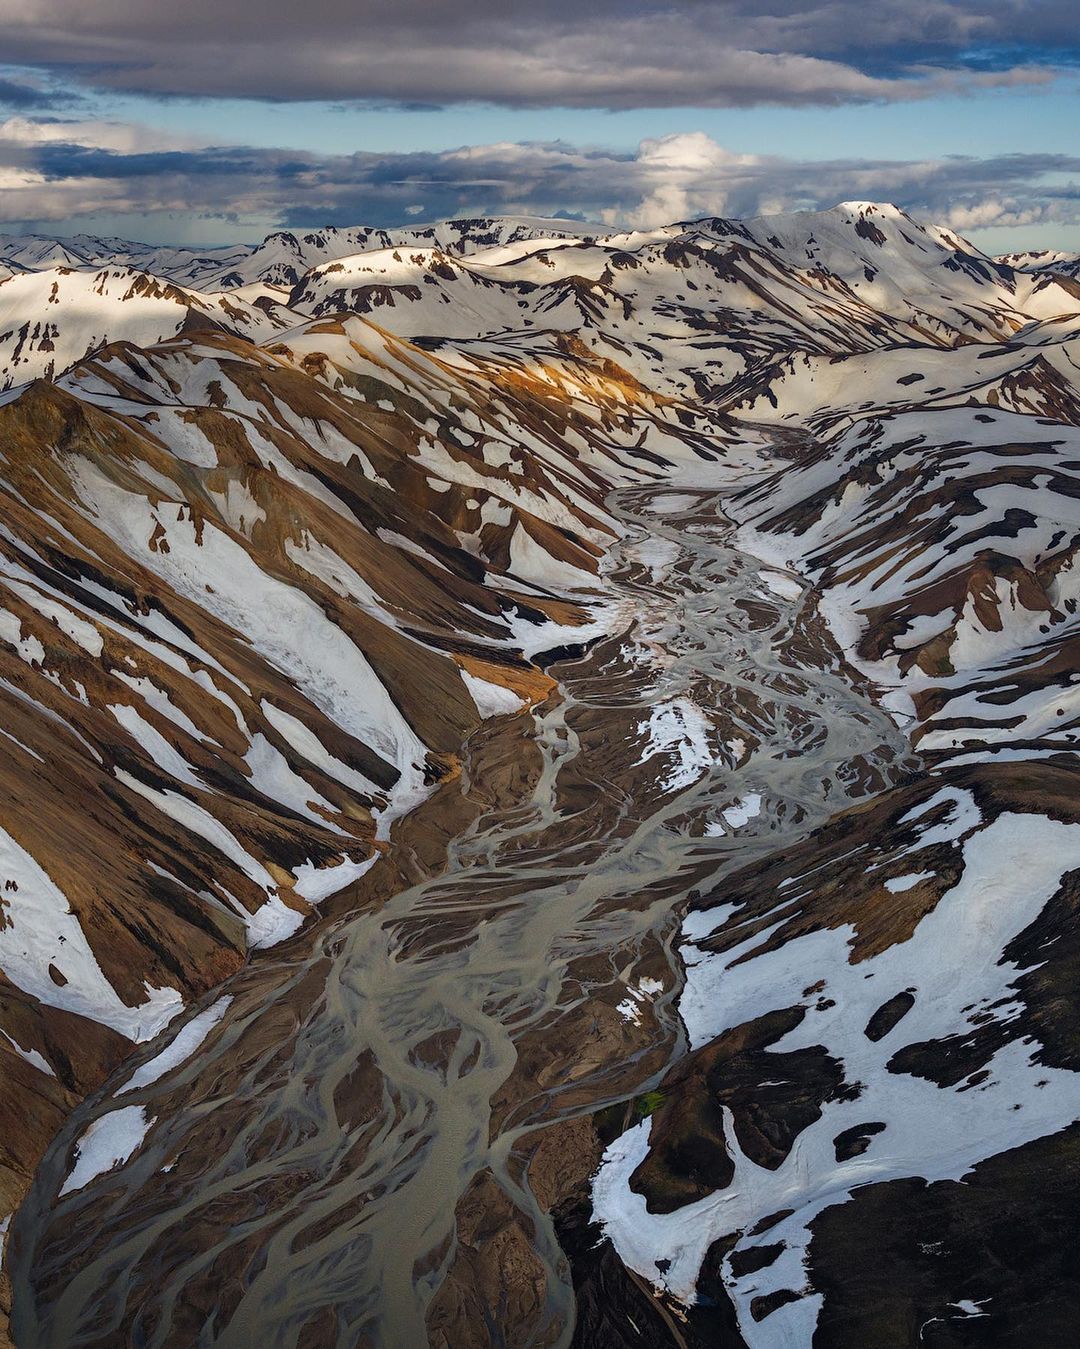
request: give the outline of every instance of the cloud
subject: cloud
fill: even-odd
[[[6,108],[10,110],[39,112],[46,109],[70,108],[74,103],[81,101],[82,97],[69,90],[59,90],[32,79],[22,78],[10,78],[0,73],[0,108]]]
[[[1072,0],[908,0],[903,6],[852,0],[589,0],[475,0],[456,6],[442,0],[309,0],[301,7],[289,0],[187,0],[181,5],[146,4],[146,0],[0,0],[0,19],[7,61],[54,70],[69,80],[104,89],[164,95],[388,102],[424,106],[478,100],[516,106],[632,107],[824,104],[919,98],[941,93],[1043,82],[1080,55]]]
[[[633,210],[634,222],[646,228],[703,214],[723,214],[733,187],[763,162],[754,156],[732,154],[702,132],[671,135],[642,141],[636,160],[636,167],[646,190],[641,200]],[[620,210],[608,207],[601,214],[601,218],[618,224]]]
[[[106,151],[129,155],[147,151],[193,149],[205,144],[194,137],[163,132],[136,123],[87,119],[83,120],[13,116],[0,120],[0,143],[6,146],[9,153],[18,152],[18,147],[52,146],[70,146],[73,152]]]
[[[645,139],[633,153],[554,142],[504,142],[432,152],[332,155],[244,146],[200,146],[124,124],[52,121],[41,123],[19,117],[0,124],[0,219],[23,226],[89,215],[180,215],[213,221],[252,222],[254,235],[269,221],[291,228],[364,223],[384,227],[418,220],[490,213],[570,216],[616,226],[649,226],[707,215],[744,217],[787,210],[824,208],[846,199],[892,200],[914,213],[959,229],[1080,220],[1080,156],[1045,153],[898,161],[861,159],[807,160],[733,153],[700,131]]]
[[[943,222],[961,233],[990,228],[1018,228],[1042,224],[1053,220],[1057,214],[1049,201],[1020,203],[1015,197],[1002,197],[991,192],[990,195],[955,204],[949,210]]]

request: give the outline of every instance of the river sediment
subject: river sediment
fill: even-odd
[[[804,584],[735,549],[716,489],[623,489],[609,503],[627,531],[605,569],[615,617],[610,634],[551,668],[559,687],[530,715],[486,723],[432,798],[397,826],[388,857],[304,933],[252,963],[206,1002],[231,999],[193,1057],[156,1081],[126,1091],[130,1064],[75,1112],[47,1154],[13,1226],[14,1331],[20,1349],[123,1344],[244,1346],[570,1344],[580,1319],[572,1272],[551,1212],[578,1213],[610,1121],[651,1088],[686,1049],[676,1004],[682,981],[678,923],[699,890],[801,838],[846,804],[884,790],[905,763],[907,742],[842,664]],[[65,1194],[75,1144],[90,1124],[128,1107],[141,1110],[146,1133],[126,1163]]]

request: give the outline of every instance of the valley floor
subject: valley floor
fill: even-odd
[[[254,961],[194,1011],[187,1058],[156,1041],[72,1115],[46,1157],[13,1229],[14,1329],[19,1346],[105,1344],[484,1344],[494,1317],[507,1343],[568,1343],[576,1320],[571,1276],[550,1213],[581,1202],[614,1113],[644,1096],[687,1049],[677,1010],[684,979],[678,918],[704,888],[806,836],[842,805],[880,791],[909,766],[904,738],[846,672],[802,582],[735,549],[717,491],[682,487],[623,490],[611,503],[629,531],[608,564],[611,633],[553,665],[560,687],[533,717],[500,718],[475,735],[461,776],[398,825],[389,856],[313,928]],[[122,1169],[85,1174],[89,1136],[108,1137]],[[602,1308],[606,1344],[620,1305]],[[178,1046],[186,1031],[172,1026],[162,1041]]]

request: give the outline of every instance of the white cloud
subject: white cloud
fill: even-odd
[[[39,120],[19,115],[0,120],[0,143],[6,142],[10,145],[74,144],[128,154],[177,149],[194,149],[206,147],[206,139],[170,133],[138,123],[94,119],[86,120]]]
[[[954,229],[962,231],[1001,227],[1021,227],[1043,223],[1054,216],[1054,207],[1052,203],[1038,203],[1021,206],[1015,199],[1002,199],[995,197],[987,197],[982,199],[956,205],[949,209],[944,222]]]
[[[557,142],[476,145],[439,152],[333,155],[283,149],[191,145],[142,127],[110,123],[13,120],[0,125],[0,218],[21,225],[96,214],[143,216],[157,212],[190,220],[251,222],[254,236],[272,222],[293,227],[359,223],[390,225],[422,216],[429,219],[488,213],[551,215],[561,212],[615,226],[650,226],[706,215],[751,216],[785,210],[827,207],[843,199],[891,200],[924,217],[966,230],[1080,219],[1080,195],[1068,187],[1068,175],[1080,175],[1080,156],[1042,154],[914,160],[803,160],[732,152],[699,130],[644,139],[633,153]],[[209,225],[198,236],[215,237]]]
[[[630,213],[634,222],[647,227],[703,215],[723,215],[728,199],[730,182],[743,176],[740,171],[756,167],[764,162],[760,157],[729,152],[702,131],[670,135],[641,142],[635,164],[650,188]]]

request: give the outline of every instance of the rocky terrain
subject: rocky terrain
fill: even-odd
[[[1080,291],[1075,257],[994,257],[889,205],[847,203],[823,214],[692,222],[618,235],[565,221],[484,218],[395,231],[333,229],[202,252],[99,239],[0,238],[0,700],[0,1059],[5,1071],[0,1177],[10,1335],[15,1345],[746,1345],[1073,1345],[1080,1293],[1070,1262],[1078,1204],[1080,863],[1075,744],[1080,713]]]

